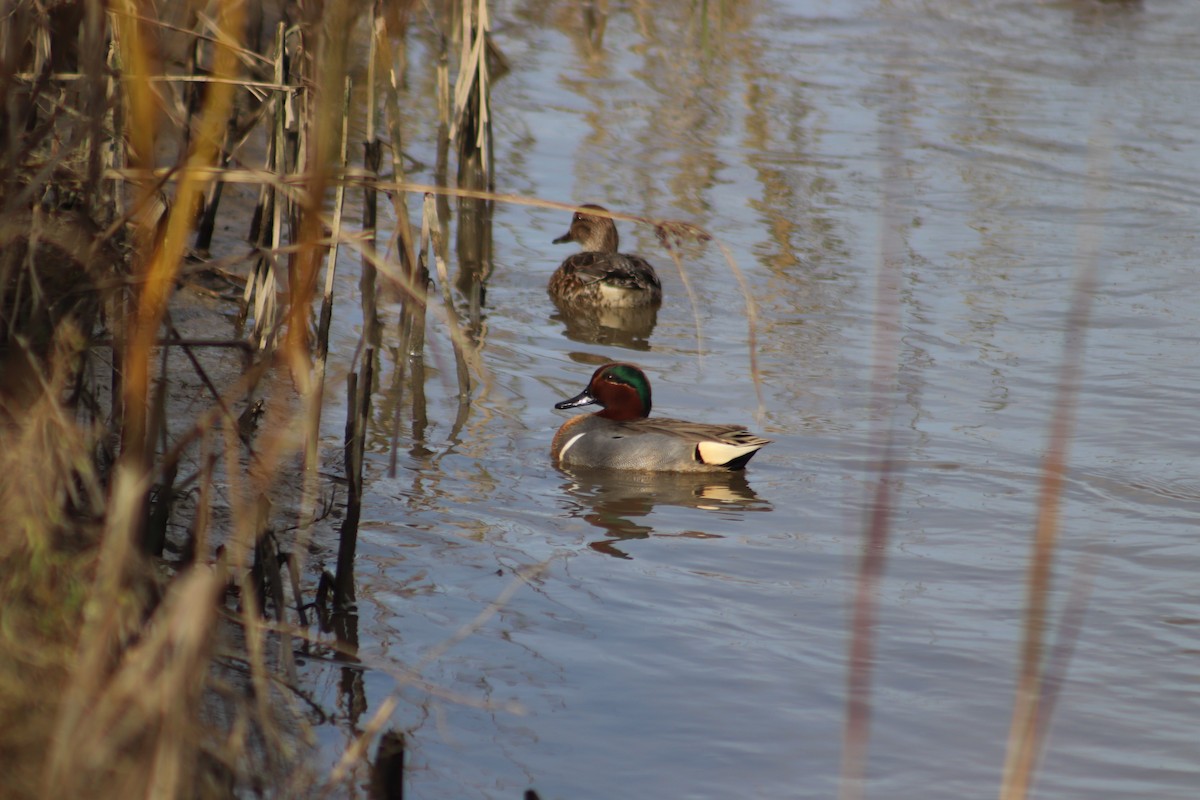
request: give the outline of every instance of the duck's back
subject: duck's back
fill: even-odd
[[[548,287],[551,295],[560,302],[615,306],[660,305],[662,297],[661,283],[653,267],[642,257],[627,254],[586,251],[574,254],[564,260],[552,276]]]

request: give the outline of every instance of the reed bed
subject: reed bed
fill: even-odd
[[[288,18],[289,7],[227,2],[165,10],[129,3],[11,4],[0,53],[6,104],[0,130],[4,189],[0,220],[0,287],[3,291],[0,509],[9,523],[0,542],[3,645],[0,649],[0,746],[8,796],[223,796],[246,792],[287,797],[311,794],[325,779],[305,767],[315,717],[296,672],[296,651],[353,658],[353,565],[366,436],[380,344],[379,323],[370,324],[349,375],[344,467],[348,489],[319,477],[321,400],[325,388],[338,249],[350,236],[341,225],[346,192],[366,185],[371,208],[384,149],[393,152],[391,184],[403,184],[395,57],[385,46],[402,40],[410,3],[365,20],[366,6],[331,4],[320,18]],[[374,213],[361,240],[364,306],[375,320],[377,267],[404,299],[404,330],[411,341],[424,336],[428,280],[407,227],[407,191],[392,192],[398,225],[392,256],[375,250]],[[389,149],[369,130],[362,179],[348,184],[350,98],[348,40],[363,20],[372,25],[371,75],[389,72]],[[314,589],[304,584],[306,543],[335,503],[345,502],[337,569]],[[197,311],[183,285],[241,311],[245,330],[189,337],[175,316]],[[487,37],[486,5],[467,3],[446,18],[446,37],[469,36],[474,109],[480,108],[480,46]],[[471,396],[470,346],[448,301],[435,320],[449,323],[464,405]],[[238,247],[214,233],[233,219],[249,245]],[[440,244],[447,221],[426,213],[424,229]],[[244,228],[245,185],[258,187],[251,223]]]

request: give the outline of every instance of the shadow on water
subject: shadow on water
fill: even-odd
[[[772,511],[772,503],[757,496],[743,472],[704,474],[674,473],[626,473],[610,470],[559,469],[569,480],[560,487],[573,506],[567,511],[568,516],[585,520],[602,531],[604,538],[588,543],[592,550],[620,558],[632,557],[615,545],[622,542],[664,535],[686,536],[694,538],[721,538],[719,534],[686,531],[674,534],[654,533],[658,528],[647,520],[656,507],[669,506],[715,512]]]

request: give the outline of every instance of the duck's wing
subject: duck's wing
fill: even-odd
[[[614,263],[611,267],[610,275],[614,281],[618,272],[621,276],[620,280],[628,280],[638,288],[645,288],[661,292],[661,282],[655,270],[646,260],[639,256],[628,254],[619,254],[617,261],[621,264]]]
[[[685,442],[692,448],[692,458],[699,464],[730,469],[741,469],[756,452],[772,441],[752,433],[741,425],[700,423],[667,418],[648,418],[624,423],[646,432],[651,432]]]
[[[652,266],[639,256],[596,252],[580,252],[569,257],[562,263],[560,270],[565,274],[573,276],[584,284],[599,283],[619,288],[633,290],[661,290],[661,283]]]

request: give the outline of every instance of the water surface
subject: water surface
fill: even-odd
[[[838,787],[851,595],[881,431],[891,429],[900,466],[876,634],[868,792],[876,797],[987,797],[998,790],[1018,662],[1028,554],[1075,284],[1081,269],[1097,269],[1075,412],[1052,605],[1056,624],[1082,568],[1091,576],[1088,606],[1058,702],[1036,792],[1045,797],[1193,798],[1199,785],[1196,676],[1197,338],[1196,247],[1200,20],[1190,2],[611,3],[599,43],[574,3],[493,2],[496,40],[513,68],[494,88],[496,190],[693,222],[728,246],[756,300],[761,405],[752,380],[745,298],[718,248],[685,247],[695,304],[649,227],[620,223],[623,245],[659,265],[667,299],[649,334],[596,341],[566,327],[544,292],[567,213],[499,203],[479,355],[488,375],[459,434],[451,350],[434,334],[426,361],[429,426],[416,442],[407,405],[401,414],[398,477],[386,475],[393,420],[389,377],[381,378],[358,565],[361,707],[347,708],[346,685],[330,672],[326,702],[346,716],[324,736],[329,760],[396,686],[395,679],[501,596],[519,571],[538,568],[491,619],[420,671],[430,687],[407,685],[391,724],[409,735],[412,798],[515,798],[532,785],[546,798],[833,797]],[[650,374],[658,414],[746,424],[774,440],[739,478],[709,482],[568,475],[546,457],[552,432],[569,416],[551,405],[580,391],[597,362],[632,359]],[[407,150],[432,165],[435,126],[421,66],[429,36],[413,35]],[[876,357],[891,376],[882,402],[870,392]],[[358,331],[341,328],[341,357],[350,359]],[[895,292],[878,286],[885,251]],[[876,329],[894,313],[899,332]]]

